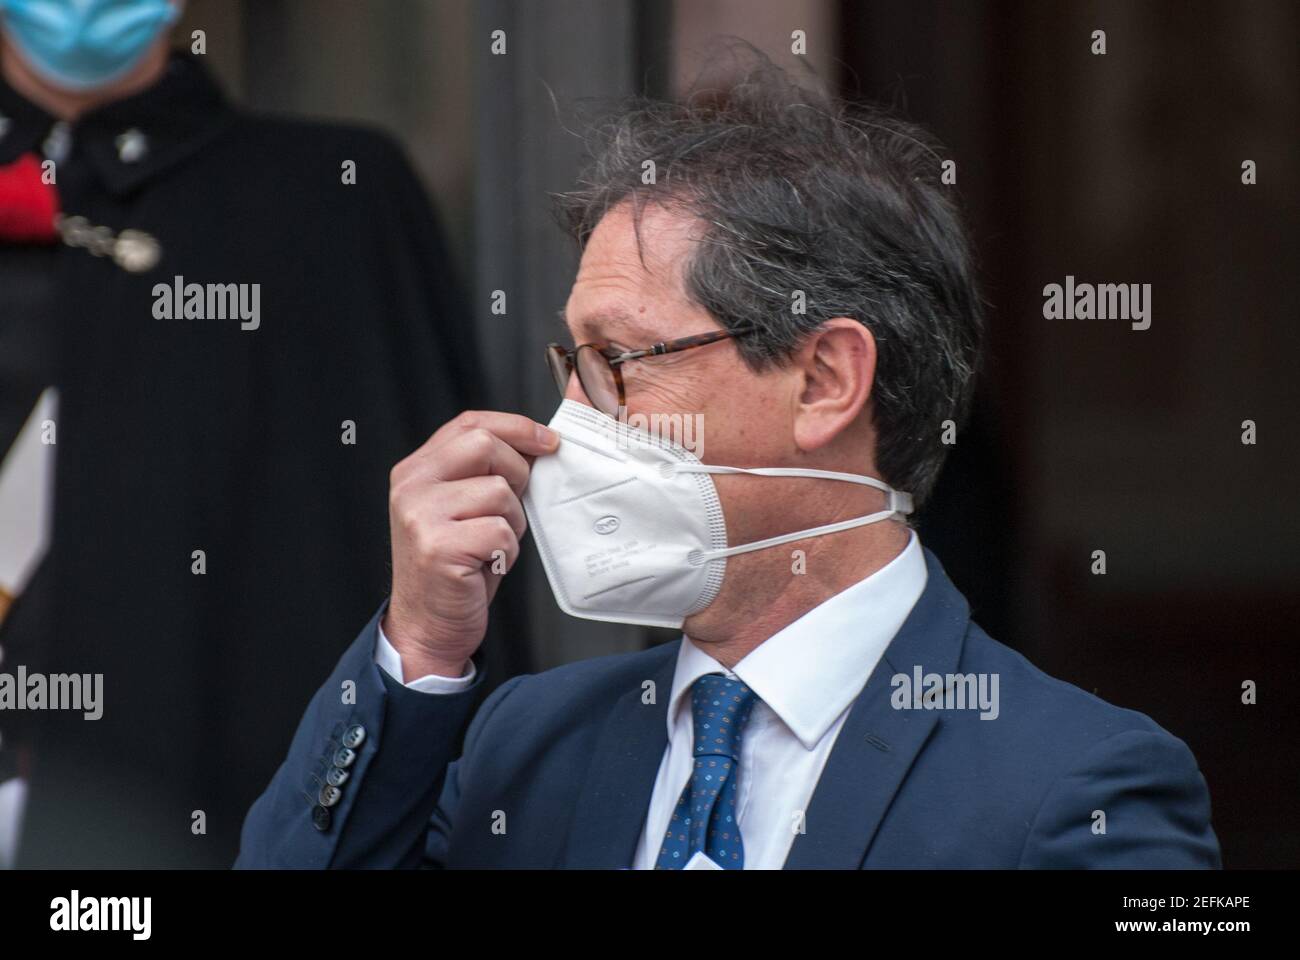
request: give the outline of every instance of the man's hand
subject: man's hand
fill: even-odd
[[[382,629],[401,657],[405,682],[428,673],[458,677],[485,635],[489,606],[502,576],[516,561],[527,523],[520,499],[533,457],[555,451],[559,435],[523,415],[469,410],[452,419],[391,471],[389,502],[394,587]]]

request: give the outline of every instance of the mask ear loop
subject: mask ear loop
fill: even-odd
[[[813,478],[839,480],[876,488],[888,493],[888,504],[886,509],[867,515],[715,551],[692,550],[686,559],[695,566],[707,562],[803,539],[847,530],[892,518],[897,514],[911,514],[914,508],[911,494],[895,490],[882,481],[870,477],[833,471],[795,468],[744,468],[715,465],[680,463],[663,465],[664,476],[677,473],[745,474],[763,476]]]

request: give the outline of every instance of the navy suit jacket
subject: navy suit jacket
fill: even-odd
[[[968,604],[927,549],[928,585],[849,711],[785,862],[785,868],[1214,868],[1222,866],[1206,783],[1188,746],[1141,713],[1117,707],[1042,672],[970,621]],[[364,629],[309,705],[282,766],[246,816],[237,867],[390,867],[625,868],[631,865],[667,740],[666,714],[679,640],[642,652],[594,658],[505,682],[473,710],[483,675],[465,692],[436,696],[406,689],[373,663],[378,615]],[[998,675],[1000,704],[997,719],[981,719],[979,709],[896,709],[891,677],[922,673]],[[321,807],[320,791],[343,743],[361,738],[333,806]]]

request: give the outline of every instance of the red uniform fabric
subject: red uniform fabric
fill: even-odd
[[[41,164],[36,154],[24,153],[13,163],[0,167],[0,242],[24,244],[55,243],[57,237],[54,223],[60,207],[56,185],[43,183]]]

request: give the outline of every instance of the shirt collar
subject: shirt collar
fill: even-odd
[[[191,156],[224,129],[234,113],[205,67],[195,58],[180,52],[173,54],[159,82],[139,93],[101,106],[79,117],[69,128],[74,150],[78,148],[112,194],[125,194]],[[7,122],[0,123],[0,165],[11,163],[23,153],[38,149],[57,120],[0,80],[0,114]]]
[[[790,729],[806,749],[812,749],[857,696],[925,588],[928,572],[916,531],[911,531],[907,546],[890,563],[811,610],[760,644],[729,671],[687,637],[683,636],[678,655],[667,714],[668,737],[671,742],[677,722],[693,722],[683,703],[694,682],[705,674],[719,672],[745,682]]]

